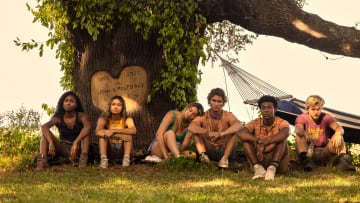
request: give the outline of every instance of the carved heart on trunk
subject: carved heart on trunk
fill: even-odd
[[[120,74],[118,78],[113,78],[108,72],[104,71],[99,71],[93,74],[91,81],[91,93],[93,105],[103,111],[107,108],[108,103],[113,96],[118,95],[122,96],[125,100],[127,112],[131,112],[140,110],[147,97],[148,92],[148,88],[147,75],[145,69],[141,67],[137,66],[128,66],[123,69]]]

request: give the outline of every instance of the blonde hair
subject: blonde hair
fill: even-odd
[[[323,107],[325,103],[324,99],[318,95],[310,95],[306,100],[306,109],[307,111],[310,107],[314,107],[318,106]]]

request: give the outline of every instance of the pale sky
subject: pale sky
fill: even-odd
[[[332,59],[342,57],[320,52],[301,45],[288,42],[282,39],[266,36],[260,36],[255,42],[239,55],[239,62],[238,66],[261,79],[303,101],[309,94],[320,94],[325,100],[325,106],[356,115],[360,115],[360,110],[359,106],[360,96],[357,89],[359,86],[357,81],[360,74],[360,59],[344,57],[336,60],[325,60],[324,54]],[[40,41],[45,41],[48,31],[38,23],[32,23],[33,16],[26,9],[25,2],[35,5],[36,0],[17,0],[15,1],[6,1],[0,9],[0,18],[2,30],[0,39],[1,65],[0,73],[1,77],[0,88],[2,95],[0,102],[0,112],[17,109],[22,106],[36,110],[43,114],[43,119],[47,117],[41,109],[41,104],[45,103],[51,106],[55,106],[58,99],[63,92],[59,82],[61,76],[59,63],[55,56],[54,51],[46,50],[43,57],[39,57],[38,51],[22,52],[20,48],[14,45],[13,40],[17,37],[24,41],[29,41],[33,39]],[[198,88],[199,101],[207,108],[206,97],[211,88],[218,87],[228,89],[230,109],[243,121],[251,119],[248,115],[253,113],[251,108],[244,104],[229,78],[225,79],[228,83],[226,88],[222,67],[217,64],[213,67],[209,64],[205,67],[200,67],[204,73],[202,82]],[[324,19],[346,26],[353,26],[360,21],[360,0],[345,0],[341,1],[327,0],[309,0],[304,9],[310,12],[315,13]],[[224,107],[228,110],[228,106]]]
[[[325,99],[325,106],[341,111],[357,115],[360,115],[360,108],[358,104],[360,100],[360,95],[358,89],[359,85],[360,65],[360,58],[355,58],[345,57],[332,55],[315,50],[299,44],[291,43],[280,38],[261,35],[252,45],[247,46],[246,50],[239,54],[239,62],[237,66],[298,99],[305,100],[310,94],[317,94],[321,96]],[[257,110],[253,110],[249,105],[244,105],[242,99],[231,81],[231,79],[223,74],[222,67],[208,65],[204,68],[200,68],[204,71],[203,82],[199,86],[198,96],[202,104],[207,106],[206,96],[211,89],[216,86],[228,89],[230,110],[236,114],[240,120],[247,121],[257,117]],[[308,4],[303,9],[309,12],[317,14],[324,19],[345,26],[355,26],[356,22],[360,23],[360,0],[354,0],[335,1],[331,0],[308,0]],[[338,60],[326,60],[324,55],[332,59]],[[224,84],[226,79],[227,86]],[[228,105],[225,109],[229,110]]]

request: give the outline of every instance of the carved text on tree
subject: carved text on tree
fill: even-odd
[[[119,78],[113,78],[108,72],[104,71],[99,71],[93,74],[91,81],[91,93],[93,105],[101,110],[105,110],[110,99],[112,97],[116,95],[120,95],[125,99],[127,111],[131,112],[140,110],[146,99],[148,92],[148,86],[147,75],[145,69],[141,67],[137,66],[128,66],[123,69],[120,74]]]

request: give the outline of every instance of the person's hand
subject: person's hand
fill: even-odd
[[[212,140],[216,140],[220,138],[220,133],[216,132],[209,132],[209,138]]]
[[[104,136],[105,138],[109,138],[113,135],[113,131],[111,130],[104,130]]]
[[[55,156],[56,152],[54,143],[50,142],[52,143],[49,143],[48,155],[51,156],[49,157]]]
[[[257,142],[258,145],[262,145],[264,147],[268,145],[270,140],[268,139],[259,139]]]
[[[304,135],[306,142],[309,143],[313,142],[313,140],[311,134],[310,134],[307,132],[305,132]]]
[[[75,159],[79,145],[77,142],[74,142],[71,148],[70,156],[72,160]]]
[[[343,144],[343,136],[339,133],[335,133],[333,136],[333,144],[336,151],[336,153],[340,152],[341,148],[340,149],[342,142]]]

